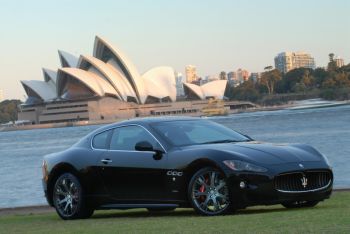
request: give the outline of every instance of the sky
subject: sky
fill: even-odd
[[[155,66],[167,65],[184,74],[184,67],[188,64],[196,65],[199,76],[216,75],[221,71],[229,71],[245,68],[252,72],[262,71],[265,66],[274,64],[274,56],[283,51],[306,51],[314,57],[317,66],[324,67],[328,61],[328,54],[332,52],[345,59],[345,63],[350,63],[350,0],[296,0],[292,1],[278,0],[175,0],[130,0],[126,1],[112,0],[74,0],[61,0],[57,1],[49,0],[0,0],[0,86],[6,99],[24,99],[25,93],[19,80],[43,80],[42,67],[56,70],[60,65],[57,50],[67,51],[77,56],[81,54],[92,55],[95,34],[101,36],[122,50],[134,62],[140,74]]]

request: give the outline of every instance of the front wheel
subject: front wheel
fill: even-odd
[[[282,205],[286,208],[299,208],[308,207],[312,207],[316,206],[319,202],[320,201],[294,201],[296,202],[292,202],[282,203]]]
[[[67,173],[63,173],[56,181],[53,190],[53,201],[56,211],[61,218],[65,220],[73,219],[86,218],[91,217],[94,211],[92,208],[87,207],[83,192],[83,189],[78,179],[73,174]]]
[[[194,209],[200,214],[210,216],[216,215],[220,215],[226,213],[231,207],[228,185],[227,187],[225,176],[218,169],[207,167],[200,170],[193,175],[189,184],[188,191],[188,197]]]

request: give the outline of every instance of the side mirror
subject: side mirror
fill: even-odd
[[[140,151],[154,151],[152,144],[146,141],[143,141],[136,143],[135,148],[135,150]]]

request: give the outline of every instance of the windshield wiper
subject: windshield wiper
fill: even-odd
[[[240,141],[230,139],[226,139],[224,140],[211,141],[200,143],[201,144],[210,144],[223,143],[227,143],[242,142]]]

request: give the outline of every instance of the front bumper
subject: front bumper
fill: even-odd
[[[231,171],[228,177],[228,185],[230,190],[231,198],[234,204],[236,204],[237,208],[243,208],[247,206],[258,205],[263,205],[280,204],[285,202],[302,201],[321,201],[330,197],[333,185],[333,174],[330,168],[313,167],[309,166],[302,169],[294,167],[293,169],[289,170],[284,167],[284,169],[278,168],[270,170],[266,173],[252,173],[246,172],[236,173]],[[306,189],[302,191],[282,191],[277,189],[275,181],[276,177],[285,173],[306,173],[315,170],[328,171],[331,176],[330,182],[324,187],[317,189]],[[242,187],[242,182],[246,185]]]
[[[49,199],[47,185],[47,181],[44,179],[42,179],[42,185],[45,196],[45,197],[47,201],[50,206],[53,206],[52,201],[53,200]]]

